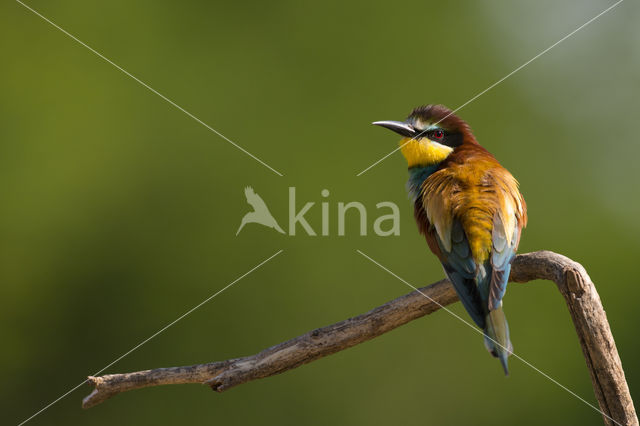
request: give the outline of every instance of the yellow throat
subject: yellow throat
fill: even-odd
[[[452,148],[430,140],[426,138],[422,138],[417,140],[408,138],[403,138],[400,142],[401,151],[408,163],[408,167],[436,165],[446,159],[453,150]]]

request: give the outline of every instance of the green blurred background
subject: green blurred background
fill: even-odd
[[[613,3],[608,1],[469,1],[269,2],[29,1],[29,5],[286,175],[277,176],[15,2],[0,4],[2,63],[0,70],[0,265],[1,295],[0,408],[5,424],[17,424],[281,248],[285,252],[106,371],[117,372],[212,361],[251,354],[309,330],[356,315],[409,291],[403,284],[354,252],[360,249],[418,287],[442,278],[441,268],[417,232],[405,191],[406,165],[398,152],[360,177],[356,174],[395,147],[397,137],[369,123],[375,120],[404,118],[414,106],[431,102],[456,107]],[[583,263],[600,291],[633,394],[640,386],[638,255],[640,247],[637,122],[640,93],[640,5],[627,1],[459,112],[483,143],[519,180],[529,206],[530,224],[523,235],[520,252],[549,248]],[[514,358],[507,379],[475,333],[442,310],[371,341],[288,373],[216,394],[199,385],[152,388],[124,394],[88,411],[81,410],[80,401],[91,389],[85,385],[32,420],[30,424],[229,424],[317,425],[600,424],[601,415]],[[595,405],[587,369],[564,302],[549,281],[510,286],[504,303],[517,353]],[[253,224],[234,236],[241,218],[249,209],[242,192],[245,185],[253,185],[283,227],[287,217],[287,187],[296,185],[299,202],[316,201],[308,220],[319,231],[321,189],[330,189],[332,237],[287,236]],[[371,231],[377,201],[393,201],[402,208],[400,237],[360,236],[354,217],[347,224],[347,236],[336,236],[337,202],[360,201],[369,208]]]

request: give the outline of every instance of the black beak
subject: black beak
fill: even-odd
[[[373,125],[377,125],[391,130],[403,136],[411,138],[417,135],[418,133],[415,128],[406,122],[392,121],[377,121],[372,123]]]

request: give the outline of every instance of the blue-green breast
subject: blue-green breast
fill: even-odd
[[[439,168],[439,163],[434,165],[426,166],[418,166],[409,168],[409,178],[407,182],[407,190],[412,201],[415,203],[417,199],[421,196],[422,186],[423,182],[432,174]]]

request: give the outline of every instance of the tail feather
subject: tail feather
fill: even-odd
[[[509,336],[509,327],[501,304],[498,308],[490,311],[486,317],[486,325],[484,342],[487,349],[493,356],[499,358],[505,373],[505,375],[509,375],[507,358],[513,353],[513,348]]]
[[[284,234],[285,234],[285,232],[274,219],[273,222],[273,228],[279,232],[279,233]]]

